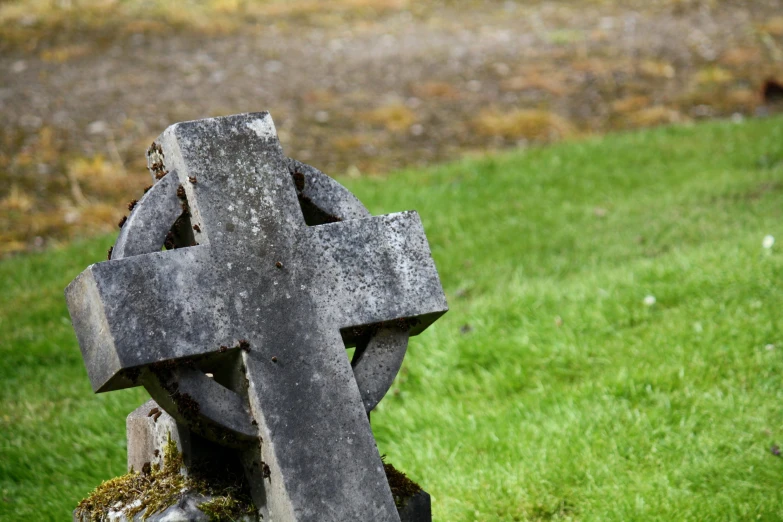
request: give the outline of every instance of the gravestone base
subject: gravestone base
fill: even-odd
[[[128,441],[128,471],[143,472],[163,468],[167,445],[174,443],[182,459],[181,475],[188,476],[197,468],[201,477],[205,470],[213,470],[217,474],[224,473],[228,470],[235,475],[241,475],[241,465],[236,451],[213,443],[192,432],[160,408],[155,401],[150,400],[128,415],[126,425]],[[109,511],[107,519],[111,522],[139,522],[143,520],[151,522],[208,522],[211,518],[198,507],[216,498],[194,490],[183,490],[174,504],[145,518],[143,512],[129,518],[121,511]],[[391,484],[401,522],[432,522],[430,495],[421,489],[407,498],[400,498]],[[257,516],[246,516],[237,520],[243,522],[255,522],[262,519]],[[89,516],[79,517],[74,510],[73,522],[88,522]]]
[[[185,491],[176,503],[163,510],[153,514],[145,518],[143,512],[137,514],[131,518],[120,512],[109,512],[108,519],[109,522],[210,522],[210,516],[199,509],[199,505],[209,502],[215,498],[210,496],[193,491]],[[259,522],[257,517],[246,516],[235,520],[238,522]],[[73,522],[89,522],[89,517],[85,516],[80,519],[74,511]]]
[[[153,400],[149,400],[128,415],[126,422],[126,431],[128,444],[127,471],[141,471],[146,466],[163,465],[164,450],[169,439],[176,445],[183,458],[183,473],[187,475],[191,469],[212,469],[218,464],[234,461],[235,468],[241,467],[236,452],[198,436],[167,413]]]
[[[431,498],[429,494],[422,490],[405,501],[402,506],[398,506],[398,512],[400,516],[401,522],[432,522],[431,507]]]

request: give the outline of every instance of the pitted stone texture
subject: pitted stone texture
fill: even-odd
[[[262,443],[260,450],[247,449],[256,463],[269,467],[269,480],[263,484],[268,517],[274,520],[399,520],[370,428],[361,394],[345,354],[345,342],[359,342],[352,332],[366,332],[370,326],[406,325],[411,336],[426,328],[448,308],[418,215],[414,211],[307,226],[300,201],[307,196],[283,155],[267,112],[175,124],[158,139],[169,174],[164,179],[177,175],[188,199],[192,223],[200,228],[200,246],[150,253],[92,265],[65,292],[93,387],[100,392],[139,384],[138,376],[161,403],[182,415],[192,429],[201,429],[201,421],[187,419],[181,403],[196,402],[183,395],[182,402],[167,406],[162,401],[176,393],[162,379],[158,390],[149,380],[159,377],[154,370],[160,363],[189,359],[202,371],[209,371],[209,361],[219,361],[225,350],[247,341],[247,351],[239,352],[247,381],[233,391],[245,396]]]
[[[419,319],[409,333],[418,334],[444,312],[446,306],[420,220],[414,211],[383,216],[303,228],[289,238],[281,235],[267,250],[258,247],[241,250],[204,245],[131,257],[92,265],[72,282],[66,291],[74,323],[95,391],[109,391],[134,385],[122,372],[162,361],[219,353],[220,346],[235,346],[245,337],[255,346],[283,331],[287,322],[313,323],[338,333],[342,329],[408,318]],[[254,344],[249,335],[258,323],[265,323]]]
[[[370,213],[358,199],[338,183],[311,166],[292,159],[288,159],[289,170],[292,174],[297,192],[306,222],[311,225],[322,224],[329,222],[366,218],[372,217]]]
[[[178,425],[174,418],[161,409],[154,400],[150,400],[129,414],[126,420],[126,429],[128,448],[128,470],[142,471],[146,463],[152,465],[156,464],[162,467],[163,463],[163,453],[169,438],[175,443],[182,453],[184,458],[189,459],[193,456],[190,443],[190,430]],[[186,464],[192,464],[189,460]]]
[[[357,348],[352,363],[355,378],[364,403],[365,409],[368,413],[379,403],[390,387],[402,364],[406,352],[409,333],[407,329],[392,326],[381,329],[364,345]]]
[[[245,397],[220,384],[194,366],[180,366],[156,375],[145,373],[142,379],[146,388],[157,402],[181,424],[191,426],[198,424],[197,430],[200,434],[224,446],[235,447],[242,447],[257,440],[258,433],[248,409]]]
[[[163,178],[150,189],[136,205],[123,226],[112,250],[112,259],[119,259],[153,252],[160,249],[172,224],[182,213],[181,201],[177,196],[179,181],[175,174]],[[135,210],[144,208],[143,213]]]
[[[159,406],[154,400],[150,400],[129,414],[126,421],[128,456],[128,470],[143,471],[145,464],[163,466],[163,459],[169,439],[176,444],[181,455],[184,467],[181,472],[188,474],[190,470],[196,468],[214,470],[228,469],[224,466],[229,460],[239,463],[239,456],[229,448],[218,445],[201,437],[176,420]]]

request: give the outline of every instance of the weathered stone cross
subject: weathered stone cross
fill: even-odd
[[[393,333],[397,324],[405,339],[420,332],[448,309],[418,214],[411,212],[307,226],[300,203],[303,179],[292,178],[268,112],[179,123],[163,132],[153,153],[159,172],[169,171],[146,196],[171,200],[178,187],[179,200],[186,199],[196,246],[160,252],[161,237],[155,248],[134,248],[123,229],[112,260],[90,266],[70,284],[65,293],[92,385],[97,393],[143,384],[167,411],[218,442],[243,448],[251,480],[264,479],[265,512],[273,520],[399,520],[366,414],[380,398],[360,389],[345,351],[346,343],[380,328]],[[162,219],[164,211],[137,217],[134,229],[143,230],[143,219]],[[231,359],[230,371],[220,380],[220,365]],[[380,355],[378,365],[390,364]],[[203,372],[215,372],[214,380]]]

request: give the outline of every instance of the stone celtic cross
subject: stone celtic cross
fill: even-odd
[[[421,332],[448,309],[421,223],[415,211],[372,217],[352,194],[321,172],[284,156],[270,115],[264,112],[180,123],[169,127],[150,148],[149,164],[158,179],[128,217],[108,261],[90,266],[66,288],[66,298],[93,389],[102,392],[143,385],[167,412],[195,432],[221,444],[240,449],[256,500],[267,520],[334,520],[387,521],[399,520],[367,416],[388,389],[401,364],[409,337]],[[357,346],[352,363],[346,355],[346,346]]]

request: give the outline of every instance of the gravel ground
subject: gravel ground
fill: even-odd
[[[173,122],[231,113],[270,110],[287,154],[330,173],[350,176],[380,174],[406,166],[428,164],[501,148],[524,146],[623,129],[720,117],[763,115],[776,108],[762,93],[765,82],[783,80],[783,0],[747,2],[667,0],[611,3],[576,0],[564,2],[450,2],[413,9],[403,3],[374,17],[348,16],[319,23],[286,15],[213,33],[158,24],[127,24],[122,31],[47,31],[23,41],[0,33],[0,109],[4,121],[0,136],[0,256],[107,229],[122,213],[121,201],[131,199],[147,184],[144,149],[157,134]],[[34,19],[15,22],[34,26]]]

